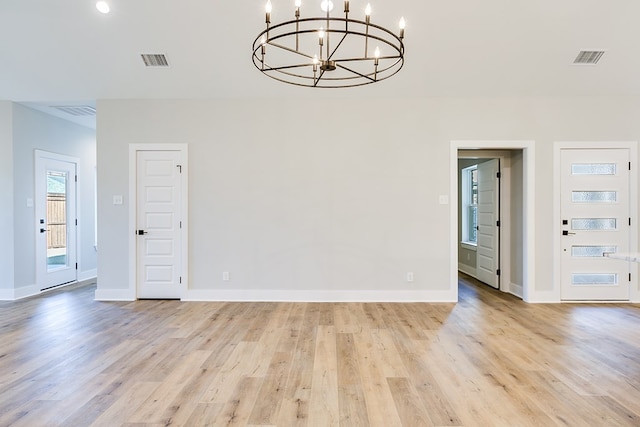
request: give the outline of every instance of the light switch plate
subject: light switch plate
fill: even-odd
[[[445,205],[449,204],[449,199],[448,195],[440,195],[439,198],[439,202],[441,205]]]
[[[113,204],[116,205],[122,205],[123,203],[123,196],[121,195],[114,195],[113,198]]]

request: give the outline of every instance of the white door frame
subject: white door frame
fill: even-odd
[[[182,284],[181,299],[185,297],[189,282],[188,273],[188,238],[189,234],[188,227],[188,176],[189,172],[188,163],[188,144],[164,143],[131,143],[129,147],[129,219],[128,223],[129,235],[129,290],[131,295],[137,296],[137,243],[139,240],[136,233],[137,219],[136,215],[137,203],[137,151],[179,151],[181,154],[182,175],[181,184],[181,214],[182,222],[181,255],[181,270],[180,275],[182,279]]]
[[[629,149],[632,165],[630,173],[630,209],[632,220],[630,231],[630,252],[638,252],[638,246],[638,170],[639,165],[635,164],[638,158],[638,141],[591,141],[587,142],[575,141],[555,141],[554,147],[553,220],[553,246],[554,262],[553,287],[554,297],[559,303],[561,299],[561,218],[561,188],[560,184],[561,170],[561,150],[566,149]],[[640,291],[638,287],[638,263],[631,263],[630,268],[632,279],[630,285],[629,302],[640,302]]]
[[[458,202],[457,198],[458,190],[458,151],[478,149],[483,150],[510,150],[517,149],[523,151],[523,239],[524,243],[523,254],[523,300],[527,302],[537,302],[538,298],[535,293],[534,285],[535,281],[535,158],[535,141],[509,141],[499,140],[495,141],[479,140],[453,140],[450,145],[450,237],[450,282],[456,301],[458,297],[458,248],[459,244],[458,227]]]
[[[38,185],[35,178],[42,166],[43,159],[50,159],[75,164],[75,176],[79,177],[80,163],[79,158],[66,155],[39,150],[34,150],[34,184]],[[81,251],[79,246],[81,230],[80,226],[75,225],[75,262],[80,268],[81,264]],[[80,217],[80,206],[81,206],[79,186],[79,178],[72,183],[75,187],[75,209],[74,218],[77,219]],[[36,286],[39,292],[46,289],[41,289],[46,276],[46,272],[42,270],[41,266],[36,266]],[[38,252],[39,246],[38,239],[40,236],[36,229],[35,251],[36,250],[35,258],[38,262]],[[42,207],[38,205],[43,202],[37,197],[35,197],[35,211],[36,215]],[[71,284],[78,281],[79,268],[78,267],[75,271],[75,281],[65,284]],[[34,194],[39,194],[34,187]],[[38,218],[34,218],[34,222],[38,222]],[[36,228],[39,228],[40,224],[35,224]],[[46,205],[44,208],[46,212]]]

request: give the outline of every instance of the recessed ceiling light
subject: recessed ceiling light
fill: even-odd
[[[108,14],[110,12],[110,8],[109,4],[105,1],[99,1],[96,3],[96,7],[98,11],[104,14]]]

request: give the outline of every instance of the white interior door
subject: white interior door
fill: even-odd
[[[498,177],[499,167],[499,159],[492,159],[478,165],[478,173],[477,234],[477,279],[495,288],[499,288],[499,228],[498,224],[499,218],[499,181]]]
[[[562,226],[561,249],[562,253],[561,270],[561,295],[563,300],[629,300],[629,263],[604,257],[603,252],[628,252],[630,241],[630,190],[629,149],[562,149],[561,154],[561,214]]]
[[[76,178],[77,162],[61,160],[64,156],[37,151],[35,161],[35,172],[36,252],[36,279],[38,286],[42,290],[77,280],[77,263]]]
[[[182,167],[180,163],[181,153],[177,151],[137,151],[137,200],[136,204],[137,220],[137,292],[139,298],[176,299],[182,297],[181,272],[181,184]]]

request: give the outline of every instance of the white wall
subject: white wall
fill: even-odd
[[[14,263],[13,244],[14,240],[13,217],[13,155],[12,132],[12,106],[11,102],[0,101],[0,151],[3,155],[0,155],[0,199],[2,203],[0,206],[0,235],[3,243],[0,246],[0,299],[9,299],[13,293],[12,289],[14,281]]]
[[[328,100],[103,100],[98,102],[99,244],[99,291],[133,289],[127,278],[130,258],[127,244],[131,230],[128,223],[128,144],[133,143],[189,143],[190,287],[212,297],[237,293],[247,298],[284,295],[294,298],[337,299],[452,299],[455,284],[449,283],[451,245],[449,207],[438,203],[438,196],[449,194],[449,149],[451,140],[536,140],[536,291],[549,291],[553,285],[552,231],[552,147],[555,140],[640,140],[640,98],[432,98],[428,99],[342,100],[335,102]],[[125,195],[125,205],[112,205],[112,195]],[[222,282],[222,271],[231,271],[231,282]],[[416,273],[413,284],[404,280],[407,271]]]
[[[14,286],[18,295],[24,294],[19,288],[33,288],[35,284],[35,236],[37,223],[34,208],[27,206],[26,199],[35,197],[34,176],[34,149],[42,150],[80,158],[80,169],[78,173],[78,194],[80,202],[78,209],[79,231],[80,238],[78,250],[79,258],[79,267],[78,274],[80,278],[96,276],[97,258],[94,243],[95,222],[94,217],[94,168],[96,164],[95,149],[95,131],[17,104],[13,104],[13,156],[14,178],[13,192],[15,243],[14,247],[15,261],[15,270]]]

